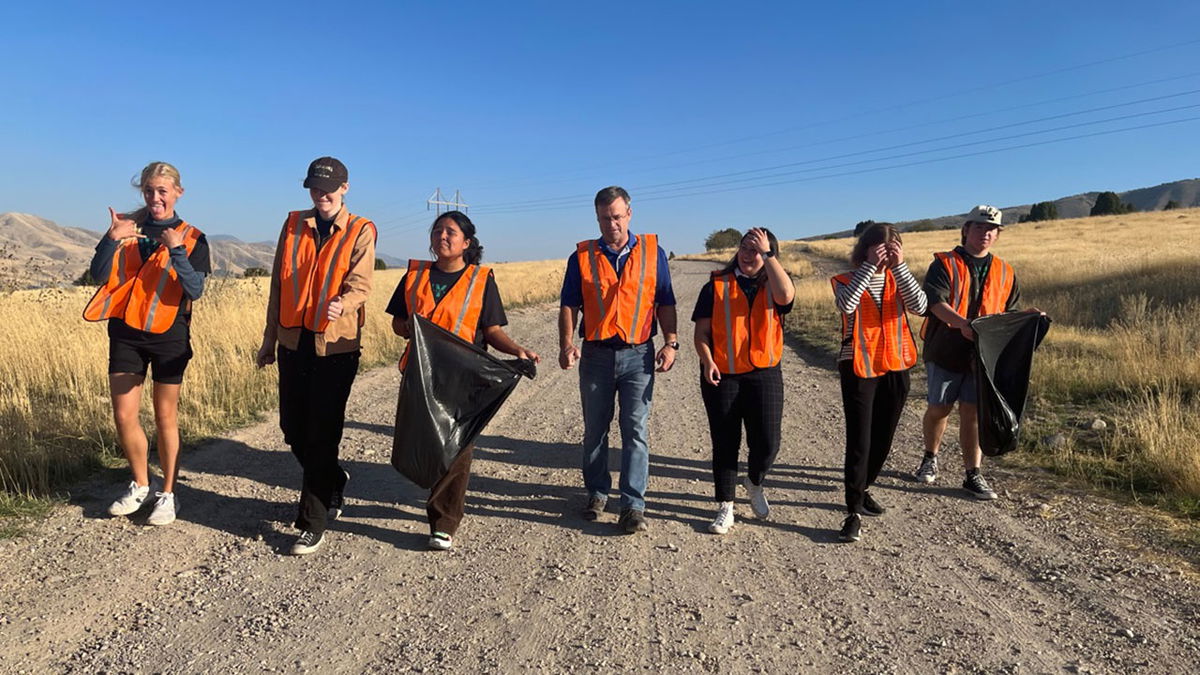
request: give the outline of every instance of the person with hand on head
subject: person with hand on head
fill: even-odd
[[[868,492],[887,459],[910,386],[910,370],[917,362],[917,351],[907,315],[908,311],[922,316],[927,308],[926,296],[905,263],[901,235],[892,223],[875,223],[866,229],[856,241],[850,257],[852,271],[836,275],[831,280],[837,307],[841,315],[841,348],[838,360],[846,434],[844,473],[846,516],[838,537],[845,542],[859,541],[861,535],[861,515],[880,516],[887,510]]]
[[[180,445],[177,413],[183,374],[192,355],[190,332],[192,302],[202,296],[205,276],[211,272],[210,253],[205,235],[176,215],[175,204],[184,191],[178,170],[164,161],[147,164],[133,184],[141,191],[145,206],[125,215],[109,208],[110,226],[98,244],[88,274],[102,284],[84,309],[84,318],[91,321],[106,320],[109,339],[109,381],[118,441],[130,466],[132,478],[124,493],[109,506],[111,516],[129,515],[139,510],[153,496],[153,508],[146,522],[154,526],[174,522],[180,506],[175,493]],[[152,490],[148,464],[148,440],[139,420],[142,386],[148,370],[152,373],[157,455],[163,475],[161,489]]]
[[[614,397],[620,402],[619,424],[622,438],[620,487],[621,511],[618,526],[628,534],[647,530],[648,526],[644,513],[649,470],[648,423],[655,372],[670,371],[678,352],[675,301],[666,254],[654,234],[633,235],[629,231],[632,213],[628,191],[615,185],[600,190],[593,201],[601,237],[580,242],[567,262],[561,294],[559,320],[560,368],[567,369],[580,365],[580,386],[584,428],[582,470],[588,502],[581,515],[588,520],[597,520],[604,511],[612,481],[608,468],[608,434],[614,411]],[[655,353],[652,339],[661,324],[664,346]],[[582,349],[573,341],[577,323]]]
[[[411,334],[411,316],[420,315],[462,339],[484,349],[490,346],[506,354],[540,363],[539,355],[513,341],[503,329],[507,322],[502,300],[491,269],[481,265],[483,250],[472,221],[462,212],[450,211],[437,216],[430,230],[430,249],[435,261],[410,260],[407,271],[395,290],[386,310],[392,317],[392,328],[396,334],[407,339]],[[430,529],[429,549],[449,550],[463,516],[474,445],[468,445],[457,455],[444,475],[432,486],[426,505]],[[407,346],[399,366],[403,371],[410,353]]]
[[[313,208],[289,213],[284,222],[275,252],[263,339],[255,360],[259,368],[278,362],[280,425],[284,438],[304,471],[295,526],[301,531],[290,550],[293,555],[308,555],[322,546],[328,522],[341,517],[349,474],[339,463],[339,448],[345,422],[345,409],[361,356],[361,335],[375,262],[376,228],[372,221],[349,212],[343,200],[349,188],[347,167],[334,157],[320,157],[310,164],[303,186],[308,189]]]
[[[695,322],[694,343],[700,360],[700,388],[708,419],[712,446],[712,472],[718,512],[708,528],[711,533],[726,534],[735,522],[734,501],[743,425],[748,447],[747,472],[743,483],[755,517],[767,520],[771,509],[762,485],[780,450],[784,392],[780,365],[783,351],[783,317],[792,310],[795,292],[793,282],[778,259],[779,245],[775,235],[765,228],[752,228],[744,235],[733,258],[702,287],[691,319]]]
[[[982,454],[978,437],[977,396],[974,351],[975,334],[969,323],[977,317],[1016,310],[1020,297],[1020,290],[1012,266],[991,252],[1003,229],[1001,210],[987,205],[978,205],[972,209],[961,228],[960,245],[951,251],[936,253],[925,278],[924,289],[928,297],[929,311],[922,328],[928,387],[928,406],[923,419],[925,454],[914,477],[920,483],[934,483],[938,473],[937,457],[950,414],[956,402],[959,406],[959,432],[965,476],[962,487],[969,495],[980,500],[993,500],[998,496],[980,473]]]

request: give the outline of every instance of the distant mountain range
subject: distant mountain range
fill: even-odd
[[[0,213],[0,289],[32,288],[67,285],[79,278],[90,263],[96,245],[102,236],[101,232],[62,226],[33,214]],[[208,238],[215,275],[241,276],[247,268],[258,267],[269,270],[273,262],[275,242],[245,242],[231,235],[209,234]],[[405,265],[407,261],[384,254],[377,254],[390,267]]]

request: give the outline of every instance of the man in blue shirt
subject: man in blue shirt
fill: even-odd
[[[559,328],[560,345],[559,364],[565,370],[580,364],[580,386],[584,425],[582,470],[589,501],[582,515],[586,520],[596,520],[604,512],[612,482],[608,469],[608,432],[614,412],[614,397],[619,403],[622,441],[620,485],[621,513],[618,524],[627,534],[647,530],[644,496],[648,481],[649,459],[647,425],[655,372],[670,370],[678,352],[675,302],[666,255],[654,235],[630,235],[629,226],[631,218],[630,197],[623,188],[613,186],[599,190],[594,202],[601,238],[582,242],[568,260],[561,293]],[[661,324],[665,344],[655,353],[652,338]],[[573,341],[578,323],[582,349]]]

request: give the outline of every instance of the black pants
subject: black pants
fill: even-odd
[[[360,351],[318,357],[315,353],[312,333],[305,331],[296,351],[279,346],[278,353],[280,412],[280,426],[285,439],[303,469],[303,481],[295,527],[318,534],[326,529],[327,512],[332,496],[345,488],[345,476],[338,462],[338,454],[344,426],[346,403],[357,372]]]
[[[845,468],[845,498],[848,512],[855,513],[860,510],[865,492],[878,476],[890,451],[894,435],[910,386],[909,371],[893,371],[876,378],[860,378],[854,374],[852,360],[842,360],[839,365],[846,430]]]
[[[780,449],[783,402],[783,389],[781,368],[773,367],[739,375],[723,375],[716,387],[701,380],[701,392],[708,418],[712,443],[712,466],[716,501],[734,501],[742,427],[745,426],[748,450],[747,471],[751,482],[759,486],[774,462]]]

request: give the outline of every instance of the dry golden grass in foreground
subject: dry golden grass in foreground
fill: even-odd
[[[105,324],[84,322],[80,313],[94,289],[73,288],[15,292],[0,296],[0,428],[0,491],[9,495],[45,495],[62,482],[97,464],[102,453],[121,455],[115,444],[107,379],[108,341]],[[186,444],[251,420],[277,403],[276,369],[257,370],[252,361],[261,341],[267,296],[267,280],[211,278],[194,312],[192,340],[194,355],[184,379],[180,407],[180,429]],[[397,361],[403,342],[393,334],[384,309],[404,270],[376,271],[363,338],[364,366]],[[563,266],[561,261],[499,264],[495,267],[498,286],[509,307],[557,298]],[[152,386],[149,380],[143,390],[143,426],[153,436],[153,418],[149,395]]]
[[[1065,433],[1066,443],[1057,449],[1042,448],[1062,469],[1141,490],[1163,489],[1191,502],[1184,510],[1200,512],[1200,382],[1200,252],[1192,246],[1200,237],[1200,208],[1020,224],[1006,227],[993,251],[1013,264],[1021,287],[1021,307],[1039,307],[1055,321],[1035,360],[1032,395],[1059,406],[1082,406],[1111,418],[1115,428],[1096,443],[1073,443],[1077,429],[1061,428],[1074,419],[1043,425],[1035,431]],[[903,234],[906,258],[917,277],[922,278],[935,251],[948,250],[959,242],[958,229]],[[798,285],[797,307],[828,316],[825,332],[835,341],[837,320],[827,280],[807,280]],[[832,260],[847,260],[852,239],[836,239],[793,244],[811,253]],[[1032,433],[1025,443],[1038,440]]]

